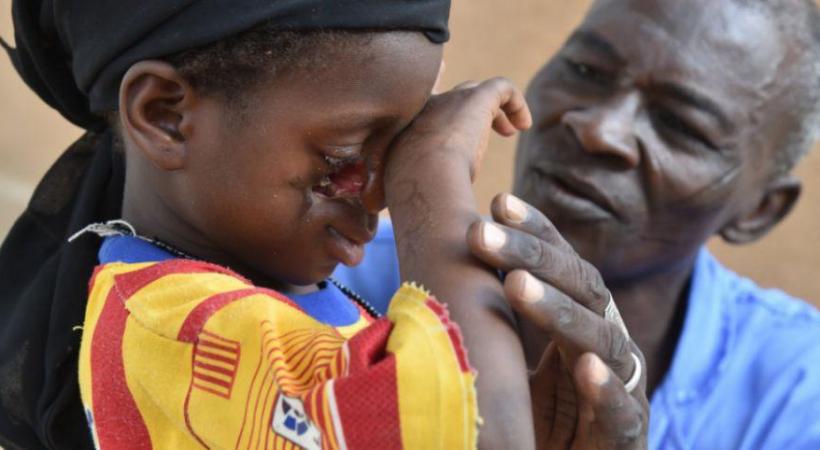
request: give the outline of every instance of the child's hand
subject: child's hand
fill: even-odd
[[[386,162],[384,170],[373,170],[363,197],[364,204],[370,209],[381,209],[384,203],[383,182],[394,180],[397,171],[408,174],[437,167],[460,171],[468,175],[471,182],[476,179],[488,142],[491,128],[503,136],[512,136],[516,131],[530,128],[532,121],[531,115],[522,93],[506,78],[494,78],[480,83],[470,82],[463,83],[452,90],[432,97],[411,125],[398,136],[387,152],[371,156],[370,167],[380,167],[382,160]],[[450,176],[458,175],[449,171]]]

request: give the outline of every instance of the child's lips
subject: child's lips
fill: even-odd
[[[346,266],[354,266],[360,263],[364,256],[364,242],[358,242],[340,233],[337,229],[332,226],[328,226],[327,229],[332,238],[330,245],[330,252],[333,257]]]

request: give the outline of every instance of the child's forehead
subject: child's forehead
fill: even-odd
[[[330,126],[341,128],[354,128],[368,126],[373,122],[400,115],[402,104],[408,99],[427,99],[438,74],[442,54],[440,45],[431,44],[417,33],[378,33],[365,46],[349,47],[319,67],[293,71],[274,77],[262,85],[256,103],[267,109],[295,113],[306,113],[313,117],[332,118]]]

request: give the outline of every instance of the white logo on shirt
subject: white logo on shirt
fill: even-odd
[[[280,394],[277,399],[274,411],[272,423],[272,428],[275,433],[308,450],[321,450],[321,434],[319,430],[306,414],[302,400],[284,395]]]

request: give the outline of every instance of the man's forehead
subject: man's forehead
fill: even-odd
[[[727,88],[730,95],[753,93],[766,97],[762,87],[771,86],[776,79],[787,53],[786,43],[775,22],[762,11],[738,4],[735,0],[597,0],[579,30],[597,35],[613,47],[627,64],[654,73],[659,71],[676,78],[687,78],[694,82],[704,82],[714,89]]]
[[[743,80],[758,73],[764,76],[778,67],[778,62],[786,52],[784,39],[775,22],[763,11],[740,5],[736,0],[600,0],[595,3],[581,28],[600,33],[616,48],[623,52],[626,58],[647,57],[658,63],[713,67],[723,65],[742,73]]]

